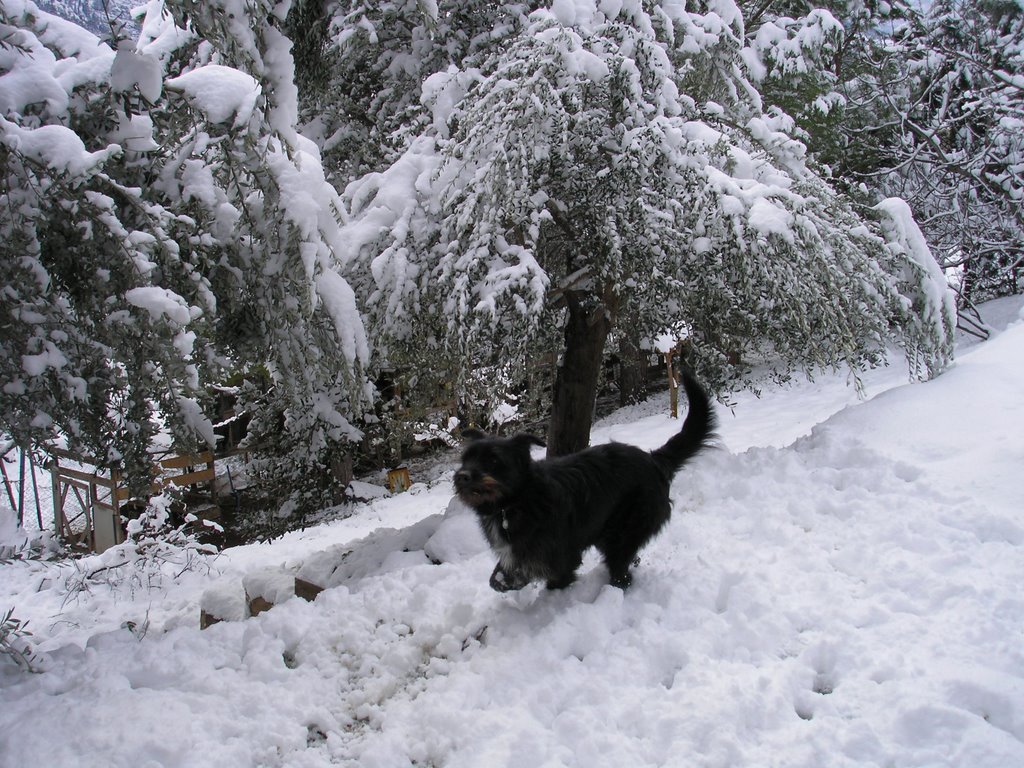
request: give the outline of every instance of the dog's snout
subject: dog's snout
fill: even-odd
[[[454,478],[454,482],[457,484],[463,484],[471,482],[472,478],[472,474],[467,470],[463,468],[456,471]]]

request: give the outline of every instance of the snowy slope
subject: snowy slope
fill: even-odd
[[[66,570],[18,562],[0,568],[0,601],[37,630],[46,672],[34,676],[0,665],[0,764],[100,766],[609,766],[952,766],[978,768],[1024,765],[1024,497],[1024,323],[1017,322],[990,341],[964,348],[954,369],[927,384],[894,386],[900,371],[879,371],[866,378],[870,400],[858,404],[842,379],[831,377],[738,403],[735,415],[722,413],[723,449],[705,455],[676,477],[672,524],[646,551],[630,592],[610,588],[596,559],[586,560],[579,583],[559,594],[531,588],[500,596],[486,586],[493,561],[469,517],[453,505],[446,482],[371,504],[361,516],[224,554],[207,574],[201,570],[134,593],[97,588],[66,603]],[[202,592],[267,566],[316,567],[362,538],[315,603],[292,599],[258,617],[199,631],[195,625]],[[594,436],[656,447],[679,425],[641,409],[605,421]]]
[[[131,16],[132,9],[143,4],[137,0],[72,0],[38,0],[37,5],[43,10],[74,22],[103,38],[111,35],[111,22],[134,26],[135,23]]]

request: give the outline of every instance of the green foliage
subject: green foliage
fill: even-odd
[[[626,316],[648,337],[680,326],[690,336],[703,377],[723,387],[742,379],[747,361],[764,359],[783,377],[798,369],[844,365],[855,371],[879,364],[889,343],[905,345],[918,373],[936,373],[948,359],[950,327],[940,297],[938,315],[920,316],[919,287],[905,273],[930,284],[936,276],[909,268],[916,255],[888,246],[872,216],[862,213],[809,165],[793,120],[777,108],[765,109],[752,81],[744,77],[743,20],[711,2],[694,10],[646,14],[634,8],[572,24],[538,11],[518,35],[499,41],[470,68],[432,77],[422,99],[432,118],[388,169],[353,182],[345,193],[351,207],[353,284],[367,299],[370,321],[389,345],[417,337],[424,361],[438,362],[437,350],[455,350],[452,377],[461,387],[491,354],[520,371],[552,349],[550,329],[563,327],[565,302],[576,302],[613,317]],[[775,62],[782,78],[798,54],[791,50]],[[832,29],[830,46],[838,45],[838,27],[821,19],[818,27]]]
[[[191,236],[193,223],[142,192],[153,180],[151,169],[137,153],[109,142],[129,120],[122,97],[105,83],[86,80],[78,86],[65,114],[53,100],[32,105],[16,124],[4,119],[0,158],[0,282],[3,286],[0,349],[0,428],[22,445],[44,445],[63,435],[72,448],[106,465],[126,468],[134,478],[144,478],[149,464],[145,454],[156,434],[167,427],[185,451],[212,436],[209,423],[199,415],[204,383],[217,368],[205,326],[215,304],[204,269],[212,254]],[[48,49],[34,33],[34,16],[16,20],[26,27],[14,35],[23,49],[9,52],[15,67],[52,56],[65,57],[58,40]],[[50,155],[48,146],[67,149]]]
[[[271,375],[276,399],[250,398],[249,407],[269,410],[264,422],[282,418],[283,450],[311,453],[293,462],[304,470],[320,467],[339,445],[359,439],[358,415],[372,396],[362,372],[370,353],[354,297],[335,263],[342,206],[324,176],[317,147],[296,133],[297,99],[289,47],[270,2],[246,6],[260,22],[241,27],[231,21],[233,7],[169,3],[174,16],[153,5],[144,21],[137,46],[122,40],[114,52],[83,31],[54,25],[31,10],[8,20],[15,43],[4,50],[5,67],[40,80],[38,99],[20,90],[0,128],[2,275],[4,287],[0,427],[23,445],[42,445],[59,439],[103,465],[123,470],[140,490],[149,485],[149,449],[165,433],[181,453],[214,441],[212,426],[202,411],[208,387],[236,369],[263,366]],[[283,496],[310,484],[308,475],[277,474],[270,485]],[[219,102],[206,99],[203,86],[215,77],[234,86]],[[54,74],[56,62],[76,77],[60,79]]]
[[[32,650],[30,638],[32,634],[26,628],[27,622],[23,622],[13,616],[13,609],[9,609],[0,621],[0,659],[10,661],[26,672],[41,672],[41,662]]]

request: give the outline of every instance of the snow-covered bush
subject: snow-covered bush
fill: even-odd
[[[156,589],[187,572],[198,570],[208,572],[211,568],[211,559],[217,552],[216,547],[200,542],[194,518],[179,523],[173,522],[170,510],[173,500],[166,494],[151,498],[142,514],[128,523],[126,541],[101,553],[74,560],[65,566],[69,571],[63,578],[63,588],[66,593],[66,600],[79,599],[99,586],[131,596],[135,591]]]
[[[29,638],[32,634],[26,628],[25,623],[13,616],[13,609],[9,609],[0,621],[0,660],[8,660],[24,670],[31,672],[39,672],[39,662],[35,655]]]

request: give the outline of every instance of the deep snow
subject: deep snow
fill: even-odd
[[[904,385],[898,367],[866,375],[867,400],[859,403],[841,375],[737,399],[733,413],[720,408],[722,448],[704,455],[678,475],[673,487],[674,516],[667,530],[648,548],[629,592],[612,588],[596,558],[586,560],[578,583],[564,592],[493,593],[486,584],[493,562],[472,520],[451,500],[450,475],[400,496],[373,500],[355,517],[289,535],[271,544],[236,548],[173,581],[169,574],[151,588],[94,584],[76,596],[68,592],[69,566],[23,562],[0,565],[0,607],[31,623],[44,672],[32,675],[0,663],[0,764],[7,766],[474,766],[942,766],[1005,768],[1024,764],[1024,491],[1024,332],[1019,299],[990,307],[996,325],[1010,326],[987,342],[962,344],[956,366],[931,383]],[[314,573],[334,585],[311,603],[293,597],[256,618],[197,629],[199,605],[265,576],[268,566]],[[659,398],[646,406],[619,412],[597,426],[594,438],[657,447],[678,427]]]

